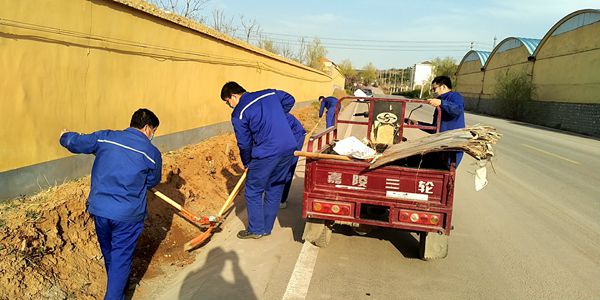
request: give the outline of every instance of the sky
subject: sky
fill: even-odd
[[[371,61],[377,69],[403,68],[437,57],[452,57],[459,63],[472,45],[475,50],[492,51],[495,37],[497,43],[508,37],[542,38],[551,27],[564,17],[574,11],[587,8],[600,9],[600,0],[499,0],[423,1],[383,1],[332,0],[328,1],[306,0],[301,1],[241,0],[209,0],[203,13],[207,18],[206,23],[210,25],[212,11],[218,9],[238,23],[242,15],[245,20],[255,19],[265,36],[279,45],[286,42],[293,48],[301,37],[311,40],[318,37],[327,50],[327,58],[336,63],[348,58],[356,69],[361,69]]]

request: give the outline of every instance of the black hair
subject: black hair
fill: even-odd
[[[140,108],[133,114],[131,119],[130,126],[134,128],[141,129],[148,125],[153,128],[157,128],[160,122],[157,116],[151,111],[145,108]]]
[[[320,101],[326,97],[323,96],[319,96],[319,101]]]
[[[229,98],[234,94],[242,94],[246,92],[246,90],[236,82],[230,81],[223,85],[221,92],[221,99],[225,101],[225,99]]]
[[[445,85],[448,89],[452,89],[452,84],[451,79],[447,76],[437,76],[432,80],[432,84],[437,83],[435,84],[441,85]]]

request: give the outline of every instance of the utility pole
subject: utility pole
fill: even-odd
[[[492,49],[495,48],[497,40],[497,38],[495,35],[493,41],[493,45]]]
[[[400,89],[402,90],[404,79],[404,70],[405,70],[403,67],[401,76]]]

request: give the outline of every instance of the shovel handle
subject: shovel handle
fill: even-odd
[[[224,213],[235,198],[239,192],[241,188],[246,179],[247,173],[247,169],[246,169],[232,191],[219,212],[216,217],[221,217],[223,213]]]
[[[180,211],[182,210],[182,206],[165,195],[159,191],[153,188],[151,190],[153,193],[164,201],[176,208],[176,209]]]
[[[296,156],[303,156],[309,158],[327,159],[331,159],[347,161],[352,161],[352,158],[351,158],[347,156],[331,154],[327,154],[312,152],[299,151],[295,151],[294,154]]]

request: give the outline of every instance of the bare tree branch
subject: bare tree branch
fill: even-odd
[[[213,10],[212,19],[213,23],[212,23],[211,27],[216,30],[227,35],[232,36],[236,33],[237,29],[234,23],[234,18],[232,17],[229,19],[226,18],[223,10],[217,9]]]
[[[183,0],[181,3],[180,0],[147,0],[151,3],[162,9],[167,11],[201,23],[204,23],[205,18],[200,15],[201,12],[211,0]]]

